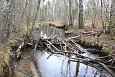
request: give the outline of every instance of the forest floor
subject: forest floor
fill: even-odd
[[[86,43],[93,44],[97,44],[103,47],[102,48],[103,51],[112,54],[110,53],[115,53],[115,36],[110,34],[101,33],[102,31],[103,30],[95,29],[90,30],[92,29],[87,30],[89,29],[80,29],[74,30],[76,29],[72,29],[66,32],[69,33],[67,32],[72,33],[75,35],[80,35]]]
[[[75,35],[79,35],[83,38],[86,43],[88,43],[95,44],[93,43],[100,45],[102,45],[103,52],[104,51],[108,53],[115,53],[115,37],[114,35],[104,34],[105,33],[100,34],[101,32],[101,30],[97,29],[91,29],[93,30],[89,29],[71,29],[65,32],[70,33],[71,33]],[[12,34],[7,42],[3,44],[1,44],[0,49],[0,74],[1,76],[3,71],[3,67],[5,64],[9,64],[9,61],[11,60],[9,60],[12,54],[11,52],[12,50],[13,52],[12,47],[18,46],[24,41],[26,36],[25,32],[20,32],[22,33],[12,33]],[[22,67],[29,72],[32,72],[31,69],[29,62],[26,60],[24,59],[20,61],[17,65]],[[16,72],[14,72],[18,74],[14,77],[20,77],[20,76],[22,77],[22,73]],[[24,54],[25,57],[23,58],[28,58],[28,53]]]
[[[91,22],[86,22],[84,23],[85,25],[84,29],[76,29],[76,27],[70,28],[69,30],[65,31],[65,33],[69,33],[75,35],[79,35],[83,38],[86,43],[97,44],[103,47],[102,48],[103,51],[112,54],[110,53],[115,53],[115,32],[112,33],[114,34],[110,33],[112,34],[107,34],[101,31],[103,31],[102,25],[101,27],[100,24],[101,26],[100,21],[97,21],[100,23],[96,23],[96,27],[94,28],[93,29],[90,23]],[[56,27],[61,26],[59,27],[63,27],[64,26],[64,22],[60,21],[56,22],[46,22],[46,24],[51,24],[51,26]]]
[[[12,73],[12,72],[8,66],[9,71],[8,69],[5,73],[4,71],[4,68],[6,68],[5,65],[8,65],[9,67],[10,64],[11,58],[13,55],[13,51],[15,51],[20,44],[24,41],[25,36],[25,32],[21,33],[23,32],[19,33],[12,33],[10,37],[7,41],[8,42],[6,42],[3,44],[1,44],[0,49],[0,77],[6,77],[9,75],[6,73]],[[14,73],[14,77],[23,77],[28,75],[23,74],[26,72],[24,71],[19,72],[21,71],[19,70],[25,70],[29,73],[33,72],[31,70],[31,68],[29,62],[27,59],[29,54],[28,53],[24,54],[26,53],[22,54],[24,57],[22,58],[26,58],[26,61],[25,59],[21,60],[17,63],[16,62],[16,66],[19,67],[15,69],[18,71],[13,71]]]

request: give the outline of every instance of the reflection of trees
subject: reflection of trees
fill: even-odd
[[[65,71],[66,71],[64,75],[63,73],[63,69],[65,58],[64,58],[62,62],[61,71],[61,76],[59,77],[66,77],[70,76],[71,71],[70,70],[70,61],[68,59],[66,66],[67,64]]]
[[[97,77],[96,76],[98,73],[98,71],[95,71],[93,77]]]
[[[74,77],[77,77],[79,72],[80,62],[77,62],[76,65],[76,71]]]
[[[88,65],[86,65],[86,67],[85,72],[83,77],[86,77],[88,69]],[[90,55],[92,54],[88,54],[88,57],[92,56]]]
[[[84,75],[83,77],[86,77],[88,69],[88,65],[87,64]]]
[[[63,69],[64,61],[65,57],[62,62],[61,71],[61,77],[63,77]]]
[[[64,77],[68,77],[70,74],[70,61],[68,59],[67,63],[66,74],[66,76]]]

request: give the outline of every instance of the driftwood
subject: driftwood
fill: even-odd
[[[33,54],[34,56],[38,45],[38,42],[36,42],[34,47]]]
[[[79,44],[75,43],[72,39],[68,39],[73,43],[74,43],[78,50],[82,52],[80,53],[84,53],[84,48],[82,48]]]
[[[34,75],[34,77],[41,77],[41,75],[38,67],[37,66],[36,60],[37,61],[35,57],[36,57],[35,53],[36,55],[36,51],[38,44],[38,42],[36,42],[33,50],[31,55],[32,59],[30,62],[30,64],[32,68],[31,68]],[[33,70],[33,68],[34,68],[34,69]]]
[[[88,32],[84,32],[82,33],[88,36],[95,35],[97,34],[97,32],[91,31],[90,31]]]
[[[94,65],[96,64],[100,66],[104,69],[106,70],[104,71],[106,71],[113,77],[115,77],[115,73],[109,68],[109,66],[101,59],[105,57],[101,57],[100,57],[96,59],[93,59],[82,55],[82,53],[84,53],[85,52],[83,48],[78,44],[76,42],[75,43],[73,39],[74,37],[66,39],[62,39],[58,37],[54,39],[53,40],[57,39],[62,41],[57,41],[59,42],[57,43],[62,42],[60,43],[65,45],[61,47],[64,47],[62,49],[60,48],[62,50],[59,50],[54,44],[53,46],[53,42],[51,39],[50,42],[48,38],[46,45],[48,43],[47,47],[50,51],[51,54],[47,57],[49,58],[51,55],[55,54],[59,54],[67,56],[69,59],[69,61],[80,62],[85,64],[88,65],[98,68]],[[71,56],[76,56],[74,58]],[[69,51],[68,49],[69,47]],[[108,56],[104,56],[106,57]],[[78,52],[79,51],[81,52]]]
[[[18,58],[21,56],[22,52],[21,51],[24,47],[25,43],[23,42],[18,48],[16,51],[17,57]]]
[[[78,62],[83,63],[87,65],[93,66],[93,64],[97,64],[101,66],[102,68],[103,66],[103,70],[104,69],[113,77],[115,77],[115,74],[106,64],[102,63],[104,62],[98,59],[94,59],[87,57],[83,56],[79,54],[68,52],[56,52],[54,53],[53,51],[53,54],[59,54],[64,55],[68,53],[69,54],[73,55],[73,54],[77,57],[73,58],[69,55],[70,56],[66,55],[68,58],[69,56],[69,61]],[[51,55],[48,57],[49,58]]]
[[[16,51],[17,52],[19,52],[23,49],[24,45],[24,41],[18,48]]]
[[[111,74],[112,77],[115,77],[115,73],[103,63],[99,62],[100,65],[110,74]]]
[[[78,36],[72,37],[66,38],[66,39],[55,36],[54,37],[48,38],[39,37],[38,39],[38,36],[35,40],[34,38],[34,49],[32,53],[34,54],[31,56],[36,56],[34,55],[37,49],[38,44],[40,43],[40,45],[41,45],[45,45],[48,50],[46,51],[50,52],[50,56],[49,54],[48,58],[54,54],[60,54],[65,56],[69,58],[69,61],[78,62],[84,63],[84,64],[92,66],[96,68],[98,68],[94,65],[96,64],[100,66],[104,69],[113,77],[115,77],[115,75],[113,71],[108,67],[111,67],[112,69],[112,66],[107,65],[106,62],[105,63],[102,59],[109,57],[113,57],[110,59],[113,59],[115,55],[110,55],[102,57],[99,57],[95,59],[93,59],[89,57],[84,56],[82,55],[85,51],[83,47],[82,47],[74,41],[76,39],[80,37]],[[21,49],[24,47],[24,41],[18,48],[16,51],[18,53],[20,53]],[[33,43],[33,38],[32,41]],[[44,46],[40,46],[42,47]],[[20,55],[22,54],[18,54]]]

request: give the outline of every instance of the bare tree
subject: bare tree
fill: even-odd
[[[7,39],[8,38],[9,38],[11,33],[12,21],[12,6],[13,0],[7,0],[3,2],[5,3],[3,4],[7,4],[5,5],[4,6],[3,20],[3,31],[2,29],[3,33],[2,31],[3,35],[3,39],[1,40],[6,41]],[[4,39],[6,40],[3,40]]]
[[[111,25],[114,26],[115,26],[115,0],[112,0],[111,9]]]
[[[79,0],[79,27],[80,29],[84,27],[83,16],[83,0]]]
[[[73,26],[73,22],[72,13],[72,0],[69,0],[69,26],[72,27]]]
[[[35,16],[32,23],[32,31],[35,25],[36,20],[37,18],[40,5],[40,1],[42,0],[38,0],[37,9]]]

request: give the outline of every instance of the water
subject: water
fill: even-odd
[[[52,56],[48,58],[49,54],[45,51],[37,51],[35,55],[39,69],[41,73],[42,77],[111,77],[106,73],[102,73],[96,69],[87,65],[81,64],[83,63],[75,62],[69,62],[67,57],[57,54],[59,55],[52,55]],[[55,35],[57,35],[61,37],[65,37],[63,36],[65,35],[63,30],[53,28],[45,26],[42,26],[40,29],[40,36],[46,38],[51,37]],[[82,55],[92,58],[96,58],[97,56],[90,53],[86,51],[87,52]]]
[[[60,37],[64,37],[65,35],[64,30],[55,28],[54,27],[50,27],[45,25],[41,25],[43,26],[40,26],[40,28],[39,32],[38,32],[40,36],[45,38],[52,37],[56,35]]]
[[[102,73],[96,69],[87,65],[81,64],[83,63],[75,62],[69,62],[67,57],[66,57],[62,55],[57,54],[59,55],[52,55],[52,56],[48,58],[49,54],[48,53],[44,51],[44,53],[40,52],[38,52],[36,53],[37,63],[39,67],[42,77],[109,77],[107,74],[103,73]],[[95,56],[87,52],[88,53],[83,54],[83,55],[88,57],[95,58]]]

